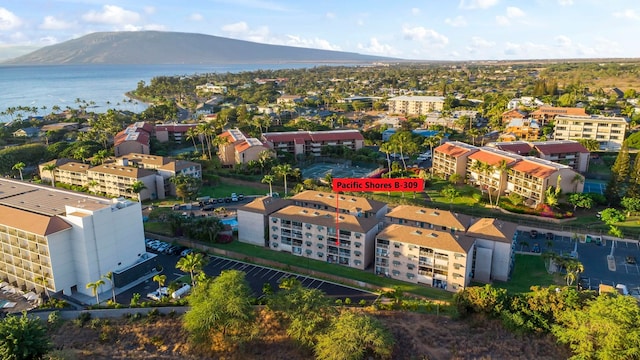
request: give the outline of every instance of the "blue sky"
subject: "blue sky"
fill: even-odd
[[[40,47],[57,43],[98,31],[125,31],[156,30],[200,33],[265,43],[346,51],[416,60],[486,60],[619,57],[640,57],[640,0],[630,0],[356,0],[189,0],[185,1],[151,0],[7,0],[0,3],[0,60],[20,55]]]

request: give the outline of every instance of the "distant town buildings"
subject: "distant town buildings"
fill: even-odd
[[[387,100],[387,104],[389,108],[389,113],[392,114],[415,115],[415,116],[424,115],[434,111],[441,111],[444,107],[444,97],[438,96],[397,96]]]

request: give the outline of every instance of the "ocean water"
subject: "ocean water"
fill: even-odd
[[[309,68],[323,64],[244,64],[240,65],[76,65],[30,66],[0,66],[0,113],[11,107],[25,106],[38,108],[38,115],[50,114],[53,107],[57,105],[63,110],[68,107],[77,109],[82,101],[95,103],[88,110],[98,113],[102,113],[109,109],[116,109],[140,112],[146,108],[145,104],[130,100],[124,94],[129,91],[135,90],[139,81],[144,81],[148,84],[152,78],[158,76],[191,75],[195,74],[237,72],[267,69]],[[0,115],[0,121],[6,122],[11,120],[9,115]],[[35,115],[30,113],[23,116]]]

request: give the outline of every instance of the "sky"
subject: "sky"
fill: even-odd
[[[93,32],[157,30],[207,34],[262,43],[344,51],[414,60],[497,60],[591,58],[640,58],[640,0],[336,0],[116,0],[5,0],[0,3],[0,60],[22,55],[41,47],[80,37]]]

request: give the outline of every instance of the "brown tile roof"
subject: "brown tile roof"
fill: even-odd
[[[551,141],[547,142],[535,142],[532,144],[537,151],[541,154],[548,155],[563,153],[590,153],[590,151],[577,141]]]
[[[299,222],[325,226],[326,227],[336,227],[336,212],[316,209],[311,209],[299,206],[291,205],[274,212],[271,216]],[[343,230],[366,233],[378,224],[377,218],[370,218],[360,217],[353,215],[340,213],[338,219],[338,229]]]
[[[376,213],[381,209],[386,206],[386,203],[361,197],[340,194],[338,199],[336,199],[336,194],[311,190],[306,190],[291,197],[292,200],[302,202],[307,202],[325,205],[331,208],[335,209],[337,201],[340,209],[347,210],[354,212],[359,211]]]
[[[199,166],[200,164],[193,162],[185,160],[181,160],[180,159],[172,161],[171,161],[163,166],[162,166],[157,169],[162,170],[169,170],[167,171],[177,172],[190,167],[195,166]]]
[[[272,143],[283,142],[299,142],[303,143],[307,141],[315,142],[330,141],[361,140],[365,140],[359,130],[333,130],[331,131],[305,131],[283,132],[264,133],[262,136],[264,140]]]
[[[471,153],[477,151],[477,149],[467,148],[463,147],[452,142],[447,142],[435,148],[433,152],[438,152],[446,154],[456,158],[466,154]]]
[[[89,173],[101,173],[114,175],[138,179],[155,174],[155,172],[151,170],[134,167],[127,166],[123,166],[112,164],[104,164],[93,167],[88,170]]]
[[[392,224],[383,229],[377,236],[378,239],[383,239],[437,249],[460,253],[468,253],[476,239],[463,235],[457,234],[452,234],[449,232],[418,228],[399,224]]]
[[[542,164],[526,159],[525,159],[517,163],[510,168],[515,171],[519,171],[530,175],[537,178],[545,178],[550,176],[555,173],[557,169],[550,166],[546,166]]]
[[[274,212],[292,204],[290,200],[278,198],[268,197],[270,196],[265,196],[257,198],[251,202],[238,208],[238,211],[245,211],[267,215],[268,215]]]
[[[493,166],[499,164],[503,160],[505,160],[507,164],[517,161],[517,157],[510,157],[505,154],[501,154],[491,151],[488,149],[480,149],[480,150],[470,155],[469,158],[470,159],[476,160]]]
[[[66,222],[61,218],[57,216],[48,216],[21,210],[1,205],[0,206],[0,224],[17,229],[38,235],[45,236],[71,228],[71,225]]]
[[[90,165],[79,162],[71,161],[58,166],[57,170],[61,171],[80,172],[86,172],[90,167]]]
[[[508,243],[512,243],[514,234],[515,234],[517,228],[517,224],[490,218],[481,218],[468,228],[466,235],[471,237],[497,241]]]
[[[409,205],[399,205],[392,209],[386,216],[389,217],[397,218],[428,223],[437,226],[444,226],[448,228],[452,228],[463,231],[467,229],[471,222],[471,217],[467,215],[454,213],[445,210],[433,209]]]
[[[142,164],[146,164],[155,165],[159,166],[167,164],[171,159],[161,156],[144,154],[136,153],[130,153],[120,157],[116,159],[122,161],[125,159],[138,163]]]
[[[584,108],[568,107],[541,107],[531,113],[531,116],[554,115],[552,116],[561,115],[571,115],[584,116],[588,115]]]
[[[532,144],[527,142],[521,141],[516,141],[512,142],[500,142],[487,144],[488,146],[497,148],[498,149],[516,154],[522,155],[526,155],[530,152],[532,148]]]

